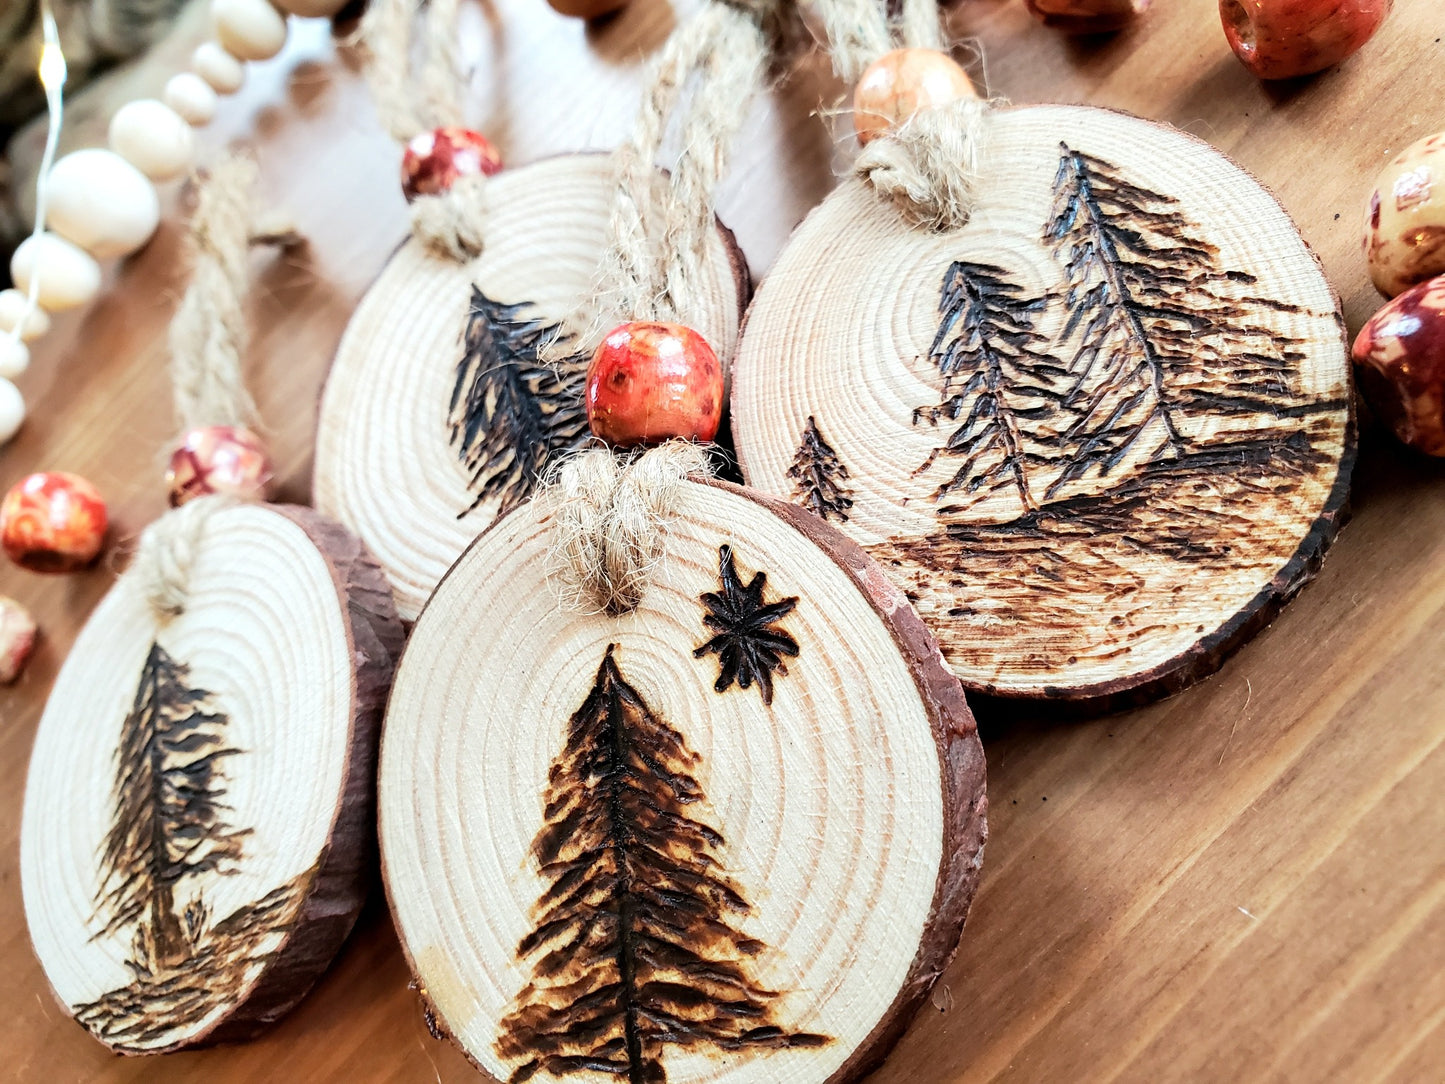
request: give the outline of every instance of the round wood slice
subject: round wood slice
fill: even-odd
[[[503,172],[487,183],[489,215],[484,253],[467,264],[436,256],[413,239],[403,243],[357,308],[338,349],[322,399],[313,489],[317,507],[356,530],[386,570],[404,620],[413,620],[436,583],[470,540],[502,513],[529,497],[552,456],[579,448],[589,437],[582,392],[589,357],[580,354],[556,369],[537,364],[536,349],[588,298],[608,236],[613,167],[610,155],[586,154],[555,157]],[[747,271],[730,232],[719,226],[709,252],[696,326],[727,365],[736,347],[741,312],[749,290]]]
[[[61,1004],[101,1042],[122,1053],[149,1053],[246,1038],[281,1016],[300,999],[338,951],[364,902],[373,856],[374,773],[380,714],[403,635],[385,577],[352,534],[306,508],[245,505],[216,512],[205,524],[194,562],[186,612],[158,626],[133,573],[123,575],[86,624],[61,670],[38,729],[27,781],[21,839],[22,887],[31,941]]]
[[[1348,356],[1337,298],[1283,209],[1257,182],[1210,146],[1171,128],[1091,107],[1049,106],[1000,110],[991,122],[975,214],[965,228],[947,233],[910,229],[895,208],[857,178],[843,183],[799,227],[755,298],[735,365],[731,423],[747,483],[799,503],[839,525],[889,571],[927,622],[966,688],[1000,695],[1118,702],[1171,691],[1212,670],[1311,576],[1340,523],[1354,451]]]
[[[972,717],[932,638],[896,590],[856,546],[806,513],[725,483],[687,483],[639,609],[616,618],[563,607],[552,584],[553,497],[544,494],[483,533],[445,577],[419,619],[401,665],[384,727],[379,802],[384,877],[400,934],[432,1016],[490,1079],[680,1082],[852,1081],[880,1062],[952,955],[976,884],[985,832],[984,760]]]

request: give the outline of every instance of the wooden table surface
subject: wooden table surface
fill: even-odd
[[[1314,583],[1217,675],[1171,700],[1122,715],[1083,721],[1031,717],[1008,705],[977,704],[989,758],[992,838],[961,951],[876,1081],[1442,1081],[1445,1064],[1445,467],[1404,453],[1366,420],[1350,522]],[[33,414],[21,436],[0,453],[0,485],[43,467],[83,472],[104,490],[114,514],[113,548],[91,573],[57,579],[0,570],[0,589],[33,609],[45,637],[26,674],[0,700],[0,1078],[28,1081],[465,1081],[476,1077],[457,1053],[428,1035],[383,904],[376,897],[334,967],[300,1008],[254,1044],[154,1059],[109,1055],[58,1009],[30,950],[22,912],[17,846],[26,761],[46,693],[80,625],[122,566],[139,530],[163,510],[162,455],[172,424],[164,366],[164,328],[183,283],[177,263],[179,194],[170,193],[164,230],[87,311],[58,320],[21,382]],[[1297,85],[1263,88],[1229,54],[1211,0],[1162,0],[1138,29],[1104,41],[1071,42],[1031,23],[1018,0],[966,0],[952,18],[959,37],[976,39],[990,92],[1018,101],[1089,102],[1172,122],[1224,148],[1273,188],[1321,256],[1354,331],[1378,304],[1358,252],[1362,205],[1375,171],[1406,143],[1444,126],[1445,3],[1403,0],[1374,42],[1339,69]],[[330,356],[354,303],[406,229],[393,144],[380,132],[351,55],[334,47],[324,25],[308,23],[278,60],[260,66],[203,137],[209,153],[230,139],[256,146],[270,199],[310,238],[309,250],[255,262],[253,381],[279,459],[283,499],[307,501],[316,399]],[[472,119],[515,161],[616,142],[630,123],[641,59],[664,39],[674,17],[663,0],[639,0],[614,24],[588,32],[534,0],[495,0],[467,10]],[[719,204],[758,274],[766,271],[790,228],[827,189],[852,150],[820,120],[843,96],[816,58],[755,112]],[[96,144],[114,101],[156,89],[198,32],[193,17],[159,55],[76,108],[69,138]]]

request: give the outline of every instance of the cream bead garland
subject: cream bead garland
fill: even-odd
[[[166,84],[161,99],[139,99],[123,105],[112,117],[108,133],[109,150],[93,148],[76,151],[57,162],[43,179],[46,229],[20,244],[11,258],[11,275],[19,289],[0,290],[0,445],[13,438],[27,413],[21,391],[8,379],[28,368],[30,353],[26,343],[49,331],[49,313],[84,305],[98,293],[103,275],[96,259],[128,255],[146,244],[159,224],[160,206],[153,183],[175,179],[191,169],[196,146],[192,129],[211,122],[219,105],[217,95],[236,93],[245,81],[244,61],[269,59],[281,52],[287,37],[287,13],[311,17],[336,15],[348,0],[212,0],[212,21],[216,40],[201,44],[192,54],[190,70],[175,74]]]
[[[13,254],[10,267],[13,280],[22,292],[30,292],[32,276],[38,281],[37,300],[41,307],[52,312],[65,310],[85,304],[95,296],[100,287],[101,270],[95,258],[78,246],[49,231],[21,242]]]
[[[48,314],[41,307],[30,308],[26,295],[13,288],[0,291],[0,334],[9,335],[20,324],[20,339],[26,343],[47,334],[51,322]]]
[[[124,257],[147,243],[160,222],[160,206],[155,187],[140,170],[110,149],[86,148],[68,154],[53,165],[47,180],[49,195],[47,225],[57,234],[89,251],[96,258]]]
[[[245,71],[243,63],[216,42],[205,42],[198,46],[191,56],[191,69],[199,75],[219,94],[229,95],[238,92],[244,83]]]
[[[230,54],[244,60],[264,60],[275,56],[284,45],[287,34],[285,16],[266,0],[212,0],[213,23],[218,42]]]
[[[190,169],[194,151],[194,137],[189,123],[173,109],[157,99],[139,99],[122,106],[113,117],[109,129],[109,141],[111,148],[154,181],[170,180]]]

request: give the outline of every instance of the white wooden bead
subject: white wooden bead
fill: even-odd
[[[218,103],[216,92],[199,76],[191,72],[175,74],[166,84],[163,93],[164,102],[193,126],[206,125],[214,116]]]
[[[191,66],[193,71],[200,76],[219,94],[235,94],[242,86],[245,79],[245,69],[243,63],[216,42],[205,42],[198,46],[192,55]]]
[[[0,336],[0,378],[9,380],[18,376],[28,368],[30,361],[30,353],[25,344],[8,336]]]
[[[221,46],[235,57],[245,60],[264,60],[275,56],[284,45],[287,33],[285,17],[267,0],[212,0],[212,15],[216,36]]]
[[[7,379],[0,378],[0,445],[8,442],[17,432],[25,419],[26,411],[24,399],[16,385]]]
[[[28,302],[27,296],[17,289],[10,288],[0,291],[0,334],[8,334],[23,320],[21,335],[22,340],[28,342],[43,336],[49,331],[51,321],[44,309],[38,306],[27,314]]]
[[[336,15],[350,0],[274,0],[276,6],[283,11],[300,17],[321,18],[329,18]]]
[[[160,207],[155,188],[142,172],[110,149],[88,148],[69,153],[54,164],[48,178],[47,225],[56,233],[86,249],[98,259],[118,258],[136,251],[150,239],[160,221]]]
[[[29,292],[32,274],[38,279],[38,302],[49,311],[62,311],[85,304],[100,290],[101,270],[96,260],[87,251],[52,233],[46,232],[36,237],[29,237],[18,246],[11,259],[11,275],[18,289]]]
[[[195,139],[187,120],[165,103],[155,99],[142,99],[127,103],[116,112],[110,124],[109,141],[111,148],[153,180],[158,181],[168,180],[187,172],[193,160]]]

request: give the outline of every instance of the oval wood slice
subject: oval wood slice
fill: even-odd
[[[588,356],[579,353],[557,368],[538,364],[537,351],[588,298],[607,241],[613,179],[610,155],[586,154],[555,157],[501,173],[489,182],[485,252],[467,264],[436,256],[413,239],[403,243],[357,308],[338,349],[322,399],[314,476],[315,504],[357,532],[386,569],[403,619],[413,620],[436,583],[468,543],[497,517],[529,497],[553,456],[580,448],[590,437],[582,397]],[[719,226],[708,253],[696,325],[727,365],[736,347],[741,312],[749,290],[746,268],[730,232]]]
[[[321,974],[349,932],[365,898],[372,858],[376,744],[382,708],[403,632],[381,570],[350,533],[306,508],[249,505],[219,511],[206,521],[195,553],[186,612],[158,625],[133,573],[123,575],[86,624],[61,670],[39,725],[27,782],[21,837],[22,886],[31,939],[51,986],[66,1010],[107,1046],[124,1053],[151,1053],[248,1037],[289,1010]]]
[[[850,1081],[880,1061],[953,953],[976,881],[985,831],[984,763],[972,716],[926,629],[874,564],[842,536],[801,511],[725,484],[687,483],[639,609],[620,617],[580,613],[561,604],[552,586],[553,497],[544,494],[483,534],[445,577],[414,628],[384,724],[379,800],[384,877],[401,937],[434,1018],[492,1080],[725,1082]]]
[[[991,123],[975,214],[962,230],[938,233],[909,229],[893,207],[856,179],[845,182],[801,224],[754,300],[735,367],[732,417],[737,449],[748,484],[801,504],[838,524],[887,569],[918,609],[966,687],[999,695],[1088,700],[1169,692],[1212,670],[1312,574],[1340,523],[1354,451],[1348,357],[1337,299],[1284,210],[1256,181],[1208,145],[1171,128],[1096,108],[1050,106],[999,110]]]

